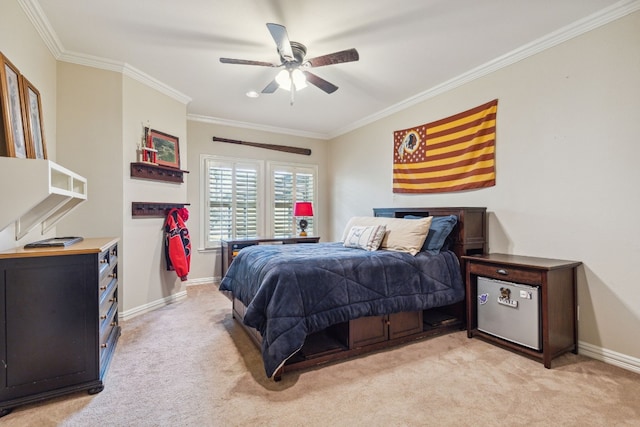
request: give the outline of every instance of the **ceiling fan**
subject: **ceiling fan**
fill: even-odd
[[[301,43],[289,40],[286,28],[280,24],[266,23],[267,27],[275,42],[281,63],[277,64],[267,62],[226,58],[220,58],[220,62],[230,64],[253,65],[271,67],[284,67],[275,78],[261,92],[267,94],[275,92],[279,88],[291,91],[291,104],[293,105],[295,91],[305,88],[307,81],[330,95],[339,88],[331,83],[308,71],[307,68],[317,67],[355,61],[359,61],[359,55],[356,49],[350,49],[329,54],[309,59],[304,59],[307,52],[306,46]]]

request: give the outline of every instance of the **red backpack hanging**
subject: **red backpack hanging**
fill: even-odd
[[[190,266],[191,245],[189,232],[184,222],[188,219],[189,213],[186,208],[174,208],[169,211],[166,219],[164,228],[165,234],[165,254],[168,271],[175,271],[177,275],[182,281],[186,281]]]

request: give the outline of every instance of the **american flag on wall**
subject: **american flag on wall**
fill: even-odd
[[[394,132],[394,150],[393,193],[427,193],[450,192],[495,186],[495,152],[496,120],[498,99],[480,106],[438,121],[412,128]]]

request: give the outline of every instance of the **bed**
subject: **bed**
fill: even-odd
[[[486,253],[486,208],[375,208],[373,217],[351,219],[340,242],[308,244],[252,246],[242,249],[230,266],[219,288],[232,294],[232,315],[246,330],[261,350],[266,376],[279,380],[284,372],[313,366],[460,329],[465,326],[464,264],[459,260],[462,255]],[[437,249],[397,239],[407,228],[411,233],[423,235],[429,227],[432,233],[427,240],[434,243],[432,234],[444,221],[454,217],[453,223],[440,238]],[[352,243],[354,232],[360,240],[363,232],[370,232],[369,243],[381,244],[379,250]]]

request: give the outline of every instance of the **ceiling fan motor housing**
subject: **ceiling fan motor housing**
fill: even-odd
[[[293,41],[290,42],[295,61],[299,64],[303,64],[302,63],[307,52],[307,50],[306,46],[301,43]]]

